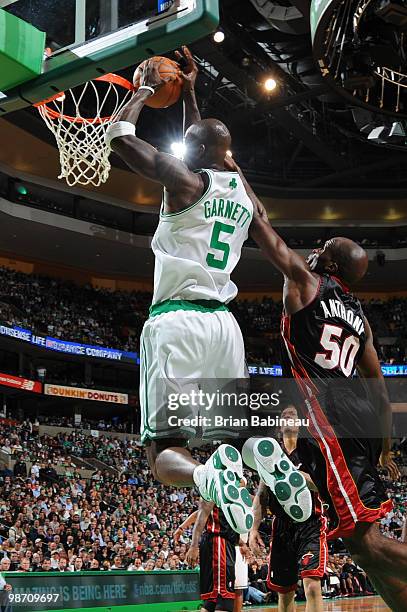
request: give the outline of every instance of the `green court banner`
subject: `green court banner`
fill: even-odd
[[[12,586],[12,591],[1,595],[9,600],[0,602],[4,606],[7,602],[12,610],[22,610],[29,612],[48,610],[99,608],[126,606],[139,606],[151,604],[159,604],[179,602],[196,602],[200,600],[199,589],[199,572],[193,571],[171,572],[173,571],[135,572],[112,571],[108,572],[62,572],[8,573],[3,575]]]

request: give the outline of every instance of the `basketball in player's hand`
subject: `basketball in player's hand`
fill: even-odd
[[[154,94],[146,100],[145,104],[150,107],[155,108],[165,108],[170,106],[177,102],[180,97],[182,89],[182,79],[180,75],[180,68],[178,64],[172,60],[164,57],[156,56],[148,60],[146,60],[139,65],[134,74],[133,83],[136,91],[140,86],[140,82],[143,71],[147,61],[152,61],[157,63],[160,76],[167,81],[164,85],[159,88]]]

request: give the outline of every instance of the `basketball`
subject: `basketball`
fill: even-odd
[[[146,105],[152,108],[166,108],[176,103],[180,98],[182,87],[182,80],[180,76],[180,69],[178,64],[174,61],[164,57],[156,56],[151,58],[154,62],[161,63],[159,69],[160,75],[164,78],[169,78],[170,80],[152,96],[146,100]],[[148,60],[146,60],[139,65],[134,74],[133,84],[136,90],[139,88],[141,76],[144,66]]]

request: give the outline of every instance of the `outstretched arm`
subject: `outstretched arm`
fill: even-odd
[[[248,194],[254,205],[254,213],[253,220],[250,227],[250,234],[265,255],[271,262],[285,277],[298,283],[303,284],[313,279],[311,272],[305,260],[292,249],[288,247],[285,242],[270,225],[266,211],[262,203],[258,200],[250,186],[246,182]]]
[[[111,137],[110,146],[127,164],[133,171],[153,181],[160,183],[166,187],[176,208],[180,208],[198,199],[202,194],[204,187],[201,175],[191,172],[182,161],[168,154],[157,151],[157,149],[134,134],[121,135],[119,127],[123,124],[127,131],[130,123],[136,126],[142,109],[147,99],[152,95],[154,90],[164,85],[165,81],[161,77],[159,73],[159,67],[156,62],[148,61],[142,75],[141,86],[146,88],[140,88],[128,104],[123,109],[107,132],[107,138]]]
[[[370,394],[372,400],[378,406],[378,410],[381,418],[383,441],[382,451],[380,459],[380,463],[382,467],[387,469],[391,478],[396,481],[399,476],[399,471],[392,457],[391,448],[392,426],[392,410],[380,364],[373,341],[373,334],[367,319],[365,319],[365,326],[366,340],[364,352],[358,364],[358,371],[362,377],[369,380]]]
[[[288,300],[291,304],[293,311],[297,310],[307,303],[314,293],[318,283],[305,260],[292,249],[288,247],[284,241],[270,225],[265,207],[257,197],[240,168],[233,160],[228,159],[226,163],[228,167],[238,172],[244,184],[248,195],[253,202],[254,214],[249,233],[258,245],[265,256],[289,281],[293,281],[290,285]]]
[[[177,51],[176,54],[179,60],[186,59],[186,66],[181,74],[183,79],[183,108],[184,114],[183,133],[185,134],[190,126],[200,121],[201,117],[195,93],[195,84],[198,73],[198,67],[188,47],[184,46],[182,49],[184,55]]]

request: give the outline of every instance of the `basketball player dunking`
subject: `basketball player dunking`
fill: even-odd
[[[372,332],[358,299],[348,289],[363,278],[368,268],[367,253],[353,241],[339,237],[327,241],[321,249],[314,250],[306,260],[287,246],[270,225],[265,211],[236,164],[235,166],[257,210],[263,210],[263,231],[257,234],[257,241],[272,263],[284,274],[282,336],[289,363],[289,373],[296,381],[303,399],[304,415],[309,418],[311,439],[300,438],[298,444],[306,444],[308,471],[324,502],[328,504],[332,530],[328,537],[343,537],[355,561],[367,571],[377,590],[393,611],[401,612],[406,609],[407,593],[407,545],[381,536],[377,522],[393,507],[387,497],[376,467],[378,463],[388,469],[391,479],[397,479],[399,474],[391,453],[392,412],[380,365],[373,342]],[[368,380],[370,387],[370,401],[363,399],[352,390],[349,381],[356,369],[361,377]],[[367,439],[362,435],[376,419],[382,435],[382,439]],[[337,436],[336,426],[341,432],[341,437]]]
[[[146,100],[165,84],[156,61],[149,60],[143,71],[140,88],[107,131],[106,141],[134,172],[163,185],[164,194],[159,223],[151,245],[155,255],[154,293],[150,316],[143,329],[141,341],[140,396],[142,412],[142,440],[146,443],[149,462],[154,475],[161,483],[179,486],[197,486],[202,498],[219,506],[232,528],[239,533],[247,533],[253,524],[252,499],[246,488],[242,487],[243,468],[240,453],[232,445],[222,444],[203,466],[194,460],[184,445],[197,433],[187,420],[194,416],[193,406],[183,406],[181,423],[176,431],[170,427],[168,407],[169,394],[189,392],[194,381],[232,381],[246,377],[243,339],[238,324],[226,305],[237,295],[237,288],[229,277],[240,259],[242,246],[248,235],[249,228],[256,228],[259,216],[237,172],[226,169],[225,160],[231,145],[231,137],[225,125],[216,119],[201,120],[194,95],[194,85],[197,69],[188,50],[184,49],[187,59],[184,98],[186,132],[185,137],[186,153],[183,161],[160,151],[136,136],[136,125]],[[310,508],[310,496],[304,479],[290,463],[289,473],[285,474],[291,498],[284,508],[296,520],[305,518]],[[222,433],[223,439],[233,438],[235,432]],[[294,473],[295,486],[287,478]]]

